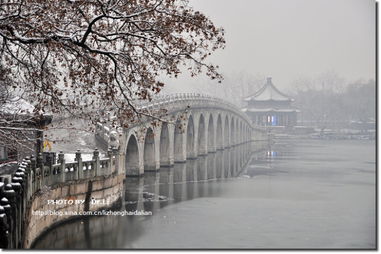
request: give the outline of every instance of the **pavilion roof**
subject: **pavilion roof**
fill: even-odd
[[[267,81],[263,87],[254,94],[244,99],[245,101],[249,101],[253,100],[258,101],[267,101],[271,100],[276,101],[293,101],[293,99],[280,91],[274,86],[271,80],[271,78],[267,78]]]

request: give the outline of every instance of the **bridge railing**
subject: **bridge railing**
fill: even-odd
[[[136,103],[137,109],[141,110],[148,109],[146,110],[155,109],[159,107],[172,106],[176,104],[180,105],[179,102],[188,102],[192,105],[214,106],[215,107],[222,108],[226,110],[232,111],[240,116],[251,125],[251,122],[247,115],[245,114],[235,105],[222,99],[213,97],[208,95],[196,93],[178,93],[174,94],[155,96],[151,102],[145,101],[137,101]],[[173,109],[173,107],[170,108]]]
[[[93,156],[91,160],[83,160],[81,152],[78,150],[75,155],[75,162],[66,163],[64,154],[60,152],[57,160],[54,153],[44,154],[47,155],[45,161],[42,154],[36,158],[25,158],[18,166],[16,172],[9,176],[4,176],[0,177],[0,248],[21,248],[23,241],[25,221],[28,203],[31,201],[34,195],[39,192],[44,193],[57,184],[68,183],[79,180],[86,179],[90,179],[99,176],[109,176],[118,172],[118,157],[116,151],[108,150],[106,158],[101,158],[98,150],[93,151]]]
[[[249,117],[243,112],[235,105],[222,99],[213,97],[208,95],[196,93],[175,93],[177,94],[159,95],[154,97],[152,101],[140,100],[133,102],[138,111],[147,110],[148,112],[160,109],[166,109],[170,112],[172,112],[184,110],[184,103],[185,103],[192,108],[203,106],[201,107],[210,107],[217,108],[229,111],[234,113],[238,115],[245,120],[248,125],[254,130],[260,132],[265,132],[266,130],[264,127],[253,125]],[[106,148],[110,137],[110,128],[105,124],[98,123],[96,133],[96,137]],[[140,123],[136,123],[137,126]],[[134,125],[130,126],[134,128]]]

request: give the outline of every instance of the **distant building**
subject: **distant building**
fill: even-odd
[[[297,121],[297,114],[298,110],[292,107],[292,102],[295,100],[281,92],[274,86],[270,77],[267,80],[267,81],[263,87],[254,94],[244,99],[247,104],[247,107],[243,109],[251,119],[255,125],[266,126],[280,126],[291,127],[296,125]]]

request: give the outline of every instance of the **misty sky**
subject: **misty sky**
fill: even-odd
[[[297,79],[304,78],[314,78],[326,72],[334,72],[348,82],[360,79],[368,80],[375,77],[375,1],[369,0],[190,0],[190,4],[197,10],[201,11],[212,19],[216,26],[223,26],[226,31],[226,49],[216,52],[209,60],[220,65],[222,73],[229,75],[244,72],[254,75],[272,76],[275,84],[280,87],[287,88]],[[170,86],[176,85],[191,86],[196,81],[184,77],[179,80],[170,82]]]

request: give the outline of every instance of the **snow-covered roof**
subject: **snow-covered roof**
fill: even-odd
[[[4,104],[0,106],[0,111],[7,114],[21,114],[19,115],[26,114],[32,114],[34,109],[34,106],[29,103],[25,100],[21,98],[18,97],[14,97]]]
[[[254,94],[246,98],[245,97],[245,101],[249,101],[253,100],[258,101],[266,101],[270,100],[281,101],[292,101],[294,100],[290,97],[279,91],[273,84],[271,80],[271,78],[267,78],[267,81],[265,85],[258,91]]]

